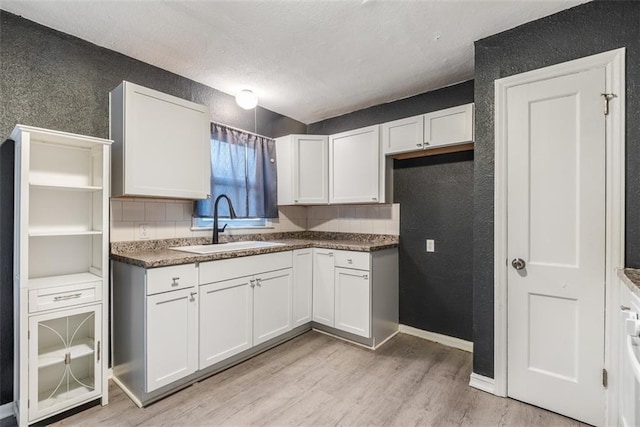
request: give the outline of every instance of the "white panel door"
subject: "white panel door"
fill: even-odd
[[[293,327],[295,327],[311,322],[312,318],[312,303],[313,269],[313,250],[310,248],[306,249],[293,250]]]
[[[474,104],[472,103],[428,113],[424,117],[424,140],[425,148],[430,148],[440,146],[453,145],[473,141],[474,124],[473,120],[474,116]]]
[[[304,135],[293,135],[294,157],[293,172],[294,176],[293,185],[294,198],[293,202],[296,204],[324,204],[328,203],[329,168],[328,163],[328,136]]]
[[[381,128],[382,136],[382,145],[384,154],[393,154],[414,151],[423,149],[424,127],[424,115],[419,115],[382,124]]]
[[[210,123],[206,107],[135,85],[127,84],[126,88],[125,155],[125,194],[186,198],[205,198],[210,191]]]
[[[199,369],[203,369],[252,347],[253,343],[253,290],[250,283],[251,276],[200,286],[200,310],[199,314],[200,324]]]
[[[146,308],[147,312],[146,321],[146,358],[147,362],[146,377],[146,392],[150,392],[184,377],[196,371],[198,367],[198,306],[197,291],[195,287],[148,296],[146,300]]]
[[[344,331],[368,338],[370,337],[371,323],[371,285],[369,273],[368,271],[357,270],[344,268],[335,268],[335,327]]]
[[[291,330],[292,328],[292,291],[293,287],[292,278],[292,268],[261,274],[255,276],[254,299],[254,345],[260,344]]]
[[[508,262],[512,265],[508,274],[508,395],[513,397],[594,425],[601,425],[604,420],[604,390],[602,384],[604,341],[605,226],[605,123],[601,93],[605,92],[605,69],[602,68],[510,88],[507,94],[508,122]]]
[[[380,154],[379,125],[365,128],[330,136],[329,143],[330,170],[329,203],[378,203],[380,195]]]
[[[319,249],[313,248],[313,321],[332,327],[334,326],[334,307],[335,303],[334,298],[335,293],[334,286],[334,252],[331,250]]]

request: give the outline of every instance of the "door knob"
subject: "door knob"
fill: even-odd
[[[517,259],[513,259],[512,263],[511,263],[514,269],[515,268],[517,270],[521,270],[525,268],[526,264],[524,260],[520,258],[515,258]]]

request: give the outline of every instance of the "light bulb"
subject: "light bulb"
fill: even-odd
[[[237,94],[235,98],[238,105],[242,108],[247,110],[252,109],[256,107],[258,103],[258,99],[256,95],[250,90],[244,89]]]

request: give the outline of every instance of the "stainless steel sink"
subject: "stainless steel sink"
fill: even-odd
[[[285,245],[284,243],[280,243],[263,241],[241,241],[237,242],[233,242],[216,244],[171,247],[168,249],[199,254],[207,254],[220,252],[245,250],[252,249],[265,248]]]

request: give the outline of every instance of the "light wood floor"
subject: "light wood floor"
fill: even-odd
[[[472,361],[471,354],[407,335],[400,334],[375,352],[314,332],[309,332],[250,360],[174,394],[144,409],[139,409],[112,382],[110,386],[110,404],[105,407],[96,406],[61,421],[54,425],[188,426],[211,425],[242,426],[246,425],[301,426],[343,425],[348,426],[391,425],[395,426],[436,425],[520,426],[525,425],[548,426],[581,425],[575,421],[511,399],[504,399],[470,388],[468,384]]]

